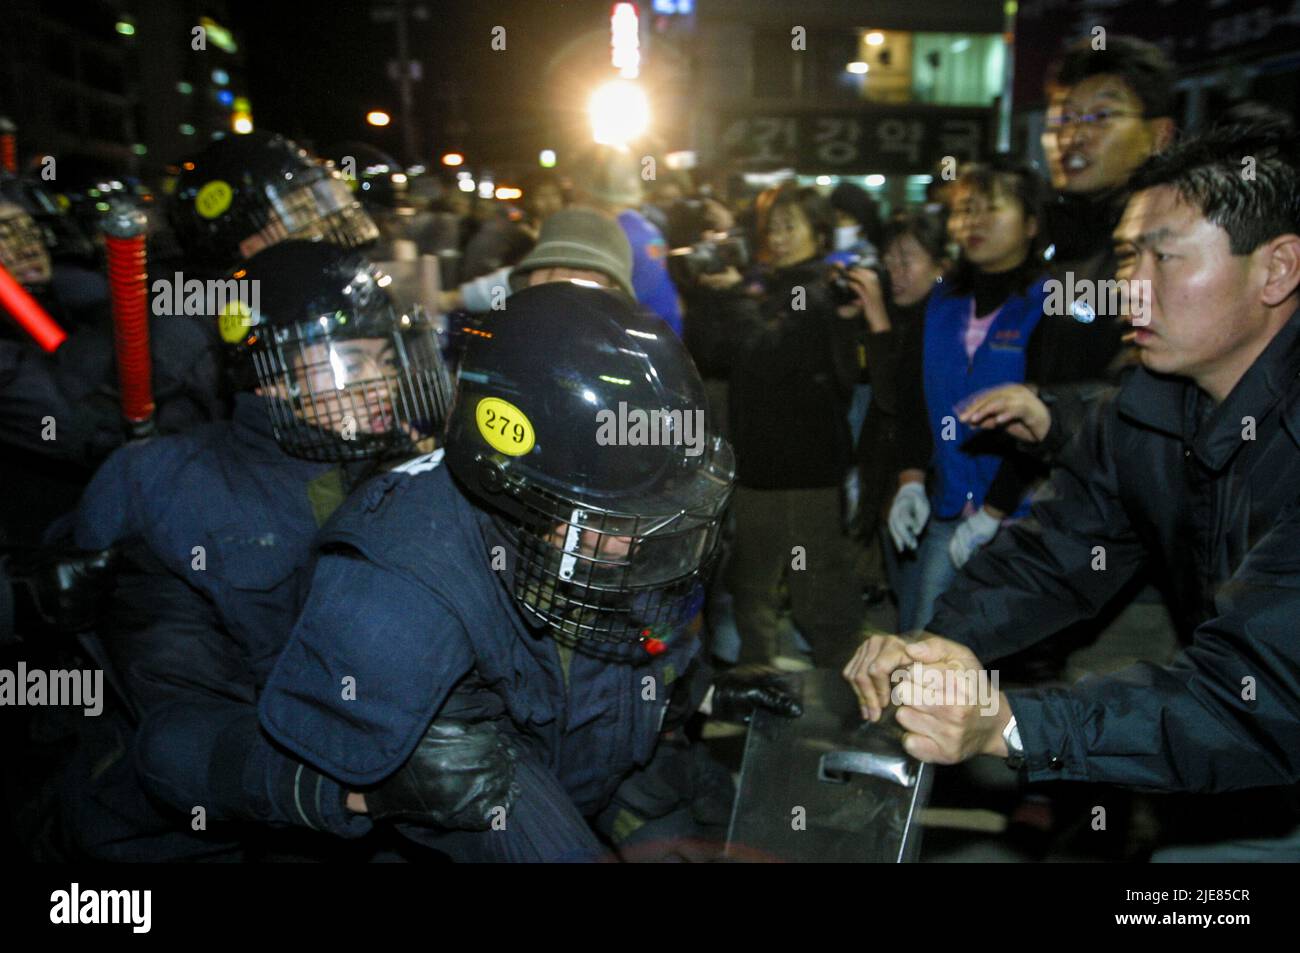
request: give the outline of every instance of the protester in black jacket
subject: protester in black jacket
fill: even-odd
[[[852,269],[848,274],[858,292],[867,324],[863,352],[872,389],[871,401],[855,444],[862,488],[857,533],[869,548],[880,544],[892,588],[897,591],[897,559],[887,538],[876,539],[897,487],[899,430],[904,425],[899,406],[904,354],[916,353],[924,312],[932,290],[943,283],[943,275],[948,266],[945,224],[941,216],[919,210],[897,216],[884,227],[881,258],[889,276],[887,302],[877,273],[868,269]]]
[[[822,258],[830,238],[831,220],[828,204],[812,189],[784,190],[777,196],[765,220],[762,237],[774,267],[763,274],[756,295],[740,291],[742,278],[734,268],[700,282],[722,293],[714,312],[730,329],[729,433],[737,456],[737,489],[733,501],[735,541],[729,577],[742,644],[740,661],[766,662],[775,654],[780,604],[777,589],[784,575],[789,589],[794,620],[822,663],[837,664],[855,648],[862,615],[861,588],[853,574],[842,530],[840,488],[852,461],[852,441],[847,422],[848,399],[860,373],[856,349],[862,321],[856,304],[838,310],[832,299]]]
[[[1230,126],[1176,147],[1144,166],[1117,232],[1122,277],[1140,282],[1143,305],[1131,315],[1142,364],[1113,399],[1099,402],[1028,518],[985,549],[941,600],[926,637],[911,643],[890,635],[869,639],[844,672],[862,697],[866,716],[877,717],[889,694],[889,672],[914,660],[974,670],[1096,614],[1137,572],[1154,569],[1168,591],[1185,650],[1171,666],[1141,663],[1116,676],[1088,678],[1071,687],[1006,692],[981,710],[963,691],[939,705],[906,687],[895,693],[908,751],[924,760],[950,764],[984,752],[1023,761],[1029,780],[1088,780],[1170,790],[1211,792],[1300,783],[1300,648],[1293,625],[1300,610],[1300,246],[1300,143],[1273,130]],[[1258,166],[1253,180],[1240,175],[1245,155]]]

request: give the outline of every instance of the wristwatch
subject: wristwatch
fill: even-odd
[[[1002,732],[1002,738],[1008,750],[1008,755],[1006,761],[1007,767],[1017,771],[1024,763],[1024,750],[1015,716],[1013,714]]]

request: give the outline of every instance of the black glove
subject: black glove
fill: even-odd
[[[93,626],[111,589],[118,559],[116,549],[98,551],[60,550],[40,553],[23,559],[13,558],[8,568],[13,583],[15,628],[20,634],[43,628],[63,632],[76,632]]]
[[[713,684],[712,712],[714,718],[747,724],[755,708],[762,708],[781,716],[792,718],[802,716],[803,709],[800,699],[784,686],[782,672],[762,666],[746,666],[727,671],[716,678]]]
[[[488,830],[493,823],[495,807],[508,811],[518,791],[513,782],[515,752],[503,734],[490,722],[472,722],[448,718],[434,721],[406,763],[397,772],[373,790],[365,792],[368,815],[377,820],[396,820],[460,830]]]

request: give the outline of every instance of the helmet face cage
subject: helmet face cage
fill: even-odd
[[[440,437],[452,391],[432,321],[421,311],[401,315],[387,306],[383,315],[358,318],[339,312],[285,327],[269,328],[251,346],[251,358],[261,391],[267,401],[275,438],[286,452],[305,459],[341,462],[376,457],[415,454],[425,439]]]
[[[15,205],[0,205],[0,262],[20,284],[30,288],[46,286],[51,278],[51,263],[40,228],[32,218]]]
[[[378,228],[338,175],[319,167],[313,171],[300,176],[296,182],[264,185],[253,215],[257,230],[240,241],[239,253],[248,258],[258,250],[288,239],[321,240],[340,247],[353,248],[368,244],[379,238]]]
[[[604,509],[505,476],[503,489],[512,502],[507,536],[514,551],[513,595],[528,612],[549,626],[557,640],[590,653],[613,658],[645,658],[627,650],[638,647],[653,654],[661,650],[698,613],[704,583],[718,549],[721,523],[731,492],[730,469],[725,465],[710,468],[717,490],[694,507],[645,515]]]

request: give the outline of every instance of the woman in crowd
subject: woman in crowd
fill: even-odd
[[[1003,519],[1021,515],[1035,470],[1004,434],[970,427],[958,419],[967,403],[984,391],[1007,384],[1033,382],[1033,369],[1026,364],[1031,340],[1044,320],[1045,276],[1039,247],[1043,184],[1031,168],[1000,159],[963,168],[953,190],[949,231],[959,243],[960,256],[953,274],[927,301],[922,326],[900,369],[897,442],[899,477],[887,524],[899,552],[917,550],[914,565],[904,567],[899,584],[900,631],[924,626],[936,601],[965,562],[996,535]],[[927,493],[927,473],[933,478]]]
[[[713,312],[730,329],[729,430],[737,455],[737,486],[732,506],[736,530],[728,577],[741,639],[740,662],[767,662],[776,654],[781,605],[779,587],[785,577],[795,624],[811,645],[817,663],[838,665],[857,645],[862,615],[861,588],[854,575],[841,523],[841,485],[852,460],[852,442],[846,416],[848,399],[858,375],[859,305],[835,306],[823,258],[829,248],[834,221],[828,203],[813,189],[782,188],[764,217],[760,237],[768,262],[748,287],[734,267],[699,280],[718,295]]]
[[[864,342],[865,360],[872,389],[872,400],[857,439],[857,463],[861,479],[861,498],[855,530],[870,554],[882,551],[890,588],[898,593],[900,585],[893,549],[882,536],[884,520],[898,484],[899,370],[903,355],[915,352],[926,306],[933,292],[940,287],[949,264],[945,216],[919,209],[895,215],[882,232],[883,264],[888,275],[887,296],[877,271],[854,268],[847,273],[862,306],[867,327]],[[868,566],[876,566],[879,558],[869,554]]]

